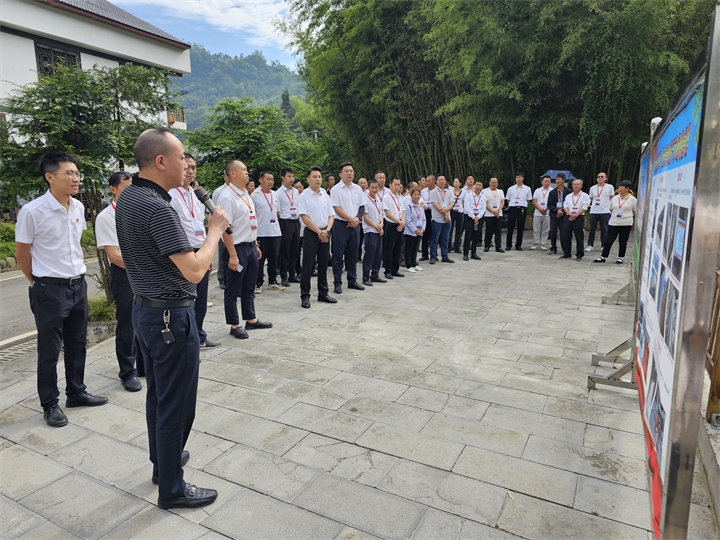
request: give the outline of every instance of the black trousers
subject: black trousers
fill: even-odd
[[[364,236],[365,252],[365,256],[363,259],[363,280],[367,280],[374,277],[379,277],[379,272],[382,265],[383,257],[383,237],[378,233],[366,233]]]
[[[281,239],[279,257],[279,272],[282,280],[295,277],[297,268],[299,265],[300,243],[300,223],[299,219],[279,219],[281,231]]]
[[[195,416],[199,365],[199,340],[193,307],[170,309],[169,328],[176,340],[167,345],[159,332],[166,327],[163,321],[164,308],[151,308],[133,303],[133,323],[141,351],[146,364],[147,393],[146,398],[146,417],[150,459],[153,464],[153,475],[157,475],[159,484],[159,501],[170,501],[183,495],[185,486],[181,464],[181,454],[189,436]]]
[[[618,257],[623,258],[625,257],[627,245],[632,226],[631,225],[623,226],[613,226],[609,226],[607,237],[604,244],[602,255],[605,258],[609,256],[610,250],[615,240],[619,237],[619,250]]]
[[[464,228],[464,223],[465,217],[462,212],[451,210],[450,249],[456,251],[460,249],[460,244]]]
[[[86,344],[88,313],[86,280],[82,279],[79,283],[72,285],[62,285],[43,283],[36,281],[30,287],[29,292],[30,306],[36,322],[38,363],[37,364],[37,385],[41,406],[46,409],[58,403],[59,393],[57,382],[57,365],[60,351],[63,347],[67,396],[74,396],[86,390],[84,375],[86,356]]]
[[[398,273],[400,266],[401,240],[403,235],[403,231],[397,231],[398,224],[385,219],[384,224],[383,249],[383,266],[386,274],[391,274]]]
[[[218,283],[222,286],[224,286],[226,277],[226,260],[224,255],[227,251],[223,240],[221,238],[218,245],[218,264],[217,275]]]
[[[278,270],[278,258],[281,242],[281,236],[275,237],[258,237],[261,254],[258,265],[257,286],[258,288],[262,286],[264,282],[264,275],[265,261],[267,260],[268,283],[276,283]]]
[[[520,206],[509,206],[506,211],[507,221],[508,219],[506,242],[506,248],[509,249],[512,247],[513,235],[515,228],[517,228],[517,233],[515,247],[521,247],[522,245],[527,208]]]
[[[318,296],[320,297],[328,295],[329,290],[327,278],[327,263],[330,250],[330,242],[321,242],[318,235],[306,227],[304,232],[303,241],[303,258],[300,288],[301,294],[301,298],[309,298],[311,290],[311,279],[315,262],[317,260],[317,280]]]
[[[335,285],[342,284],[343,262],[347,270],[347,275],[348,283],[357,283],[357,275],[356,271],[359,237],[359,231],[360,225],[353,228],[348,226],[348,222],[336,219],[332,228],[332,262],[334,281]]]
[[[417,257],[418,247],[421,241],[421,236],[416,236],[404,235],[405,247],[405,264],[406,268],[412,268],[417,266]]]
[[[584,256],[584,215],[579,215],[574,221],[570,221],[567,215],[563,220],[561,231],[561,241],[563,254],[567,256],[571,256],[572,238],[574,235],[576,244],[576,257],[581,258]]]
[[[495,248],[501,248],[502,216],[498,217],[493,216],[489,217],[484,217],[486,231],[485,234],[485,249],[490,249],[493,237],[495,237]]]
[[[201,343],[205,342],[207,338],[207,335],[203,328],[205,318],[207,311],[207,305],[209,281],[209,270],[197,285],[196,290],[197,293],[195,305],[195,317],[199,338]]]
[[[551,246],[551,250],[557,250],[557,241],[558,233],[562,236],[562,226],[564,215],[557,219],[555,212],[550,211],[550,228],[549,235]]]
[[[362,260],[362,252],[364,240],[364,231],[362,227],[362,223],[358,226],[359,232],[359,238],[358,257],[358,261]]]
[[[429,256],[429,246],[432,240],[432,212],[429,208],[425,210],[426,221],[427,225],[422,237],[422,257],[427,259]]]
[[[144,366],[132,323],[133,292],[125,269],[111,263],[110,270],[110,286],[116,309],[116,317],[117,321],[115,337],[115,348],[119,369],[119,378],[124,381],[130,377],[139,375],[141,366],[144,375]]]
[[[302,271],[302,264],[303,242],[303,236],[300,236],[298,246],[296,262],[295,269],[295,277],[299,277]]]
[[[476,255],[478,242],[481,237],[481,234],[483,222],[483,217],[481,217],[477,223],[477,229],[475,226],[475,222],[473,218],[466,216],[464,225],[465,235],[463,246],[463,254],[467,256],[470,251],[474,255]]]
[[[610,217],[610,213],[596,214],[591,213],[589,216],[589,225],[588,246],[594,246],[595,234],[599,222],[600,226],[601,246],[604,246],[606,241],[607,235],[608,224]]]
[[[240,297],[243,320],[251,320],[256,318],[254,303],[254,292],[257,280],[258,268],[258,256],[256,247],[236,244],[235,248],[242,271],[238,272],[227,267],[226,274],[226,287],[224,291],[224,308],[226,323],[232,325],[240,325],[237,307],[237,298]],[[229,251],[224,253],[226,266],[229,261]]]

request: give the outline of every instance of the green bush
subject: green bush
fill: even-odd
[[[14,243],[15,239],[15,224],[7,222],[0,222],[0,242],[4,243],[6,242],[10,242]]]
[[[94,297],[88,299],[88,319],[90,322],[111,321],[115,321],[115,306],[113,301],[102,297]]]
[[[81,247],[87,247],[96,245],[96,241],[94,231],[91,222],[87,222],[87,229],[82,233],[81,240]]]

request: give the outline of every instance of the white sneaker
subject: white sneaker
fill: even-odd
[[[617,264],[622,264],[624,262],[623,259],[624,258],[618,258],[616,261]]]
[[[590,252],[594,250],[593,246],[591,245],[587,246],[587,247],[585,251]]]
[[[273,290],[284,291],[285,289],[286,288],[276,283],[270,283],[268,286],[268,290]]]
[[[213,306],[214,304],[211,302],[207,302],[207,306],[208,308]]]
[[[415,273],[417,271],[412,267],[408,268],[406,268],[406,271],[411,273]]]
[[[423,267],[422,269],[419,265],[414,267],[414,270],[419,271],[423,271]]]
[[[254,294],[261,294],[263,291],[262,287],[259,287],[254,290]]]
[[[548,248],[546,246],[542,245],[538,247],[540,248],[538,249],[545,251],[547,251]]]
[[[536,250],[540,247],[536,246],[538,245],[534,245],[530,247],[530,250]]]

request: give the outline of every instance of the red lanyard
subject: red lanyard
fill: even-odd
[[[291,207],[294,207],[294,192],[292,198],[288,195],[288,191],[290,191],[286,189],[285,192],[285,194],[289,201],[290,201]],[[272,207],[271,210],[272,212]]]
[[[418,206],[413,204],[412,207],[414,210],[416,214],[418,221],[420,218],[420,213],[419,208]]]
[[[251,205],[247,203],[247,202],[242,195],[235,190],[231,184],[228,184],[228,187],[230,187],[230,189],[238,195],[248,208],[251,214],[252,214],[252,210]]]
[[[523,190],[522,187],[520,187],[516,186],[516,196],[518,199]]]
[[[596,190],[597,198],[599,199],[606,186],[606,184],[605,183],[599,191],[598,192],[598,188],[596,186]]]
[[[270,201],[274,200],[273,199],[272,191],[271,193],[271,197],[269,202],[264,191],[261,190],[266,201],[270,209],[270,212],[272,216],[273,210],[273,205]]]
[[[618,206],[619,204],[618,208],[621,209],[622,207],[629,198],[630,195],[628,195],[624,200],[621,198],[619,199]],[[622,204],[620,204],[620,201],[622,201]]]
[[[438,187],[438,192],[440,195],[441,196],[443,205],[444,205],[444,203],[446,191],[442,190],[441,191]]]
[[[191,205],[188,205],[188,204],[181,189],[180,188],[176,188],[176,189],[181,195],[186,206],[190,212],[192,217],[194,218],[194,207],[193,209]],[[191,202],[192,204],[192,200],[191,198]]]
[[[371,201],[377,210],[381,218],[382,216],[382,212],[380,211],[378,206],[374,199],[373,199],[368,196],[367,198]],[[382,203],[382,200],[381,201]]]
[[[580,198],[581,200],[582,194],[581,192],[578,196],[577,200],[576,200],[574,195],[571,194],[572,200],[572,204],[575,209],[578,205]]]
[[[112,204],[111,205],[114,211],[116,209],[116,205],[114,201],[110,203]]]
[[[384,193],[384,187],[381,193],[380,189],[377,194],[380,199],[381,203],[383,202],[385,194]],[[382,196],[381,194],[382,192]]]
[[[545,200],[547,196],[548,192],[549,194],[549,188],[547,191],[543,190],[542,191],[542,199]]]
[[[396,195],[391,194],[391,197],[397,209],[398,213],[398,217],[399,217],[400,211],[400,205],[399,205],[395,196]]]
[[[479,198],[475,199],[475,195],[473,193],[473,199],[475,207],[475,209],[478,209],[479,205],[479,201],[482,199],[482,195],[481,194]]]

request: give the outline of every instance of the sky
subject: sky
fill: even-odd
[[[262,51],[267,61],[278,61],[292,69],[296,69],[297,59],[285,47],[289,39],[274,27],[275,20],[289,14],[284,0],[109,0],[115,5],[186,42],[200,44],[213,53],[224,53],[234,56],[251,54],[256,50]]]

